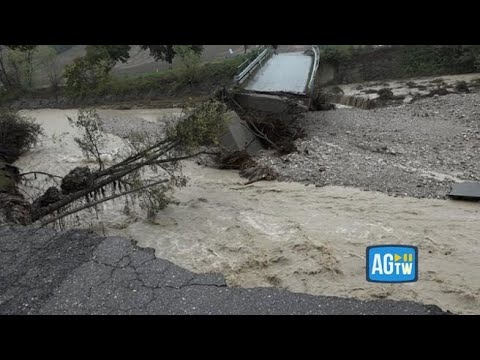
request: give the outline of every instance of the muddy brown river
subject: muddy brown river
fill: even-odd
[[[178,204],[169,206],[152,221],[147,221],[140,211],[126,216],[122,211],[124,202],[120,200],[105,204],[101,217],[106,235],[121,235],[135,240],[141,246],[154,248],[158,257],[164,258],[190,270],[201,272],[219,272],[225,275],[229,285],[246,287],[275,286],[298,292],[365,299],[384,299],[408,300],[437,305],[443,309],[462,314],[480,314],[480,204],[457,201],[391,197],[378,192],[366,192],[354,188],[305,186],[297,183],[259,182],[246,186],[236,171],[218,170],[197,165],[194,161],[185,161],[182,172],[190,178],[187,186],[174,192]],[[40,170],[62,175],[85,162],[73,139],[74,132],[65,116],[76,116],[76,110],[59,110],[45,109],[21,112],[36,119],[45,129],[45,136],[34,149],[15,162],[24,171]],[[376,284],[365,281],[365,252],[367,245],[400,244],[419,246],[419,279],[417,283],[401,284]],[[131,114],[149,121],[160,121],[169,111],[163,110],[127,110]],[[108,152],[113,162],[121,154],[123,141],[114,135],[108,135]],[[100,115],[108,116],[110,110],[101,110]],[[91,224],[98,229],[98,224],[92,219]]]

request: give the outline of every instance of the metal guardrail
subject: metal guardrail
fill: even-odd
[[[234,79],[235,83],[238,84],[242,82],[246,76],[247,76],[254,70],[255,70],[258,65],[267,57],[271,54],[271,49],[267,47],[249,64],[249,65],[245,67],[245,69],[235,76]],[[247,60],[238,67],[240,68],[242,67],[251,60]]]
[[[256,48],[251,50],[250,53],[256,55],[253,57],[249,56],[246,60],[237,67],[237,70],[240,72],[244,70],[249,63],[256,59],[261,52],[265,49],[265,45],[257,45],[257,47]]]
[[[243,70],[234,77],[234,83],[239,84],[252,72],[272,53],[272,49],[269,47],[263,46],[259,49],[265,48],[257,57],[252,60],[248,59],[241,64],[238,68],[239,69],[243,68],[247,64],[248,64]],[[316,45],[312,45],[311,50],[307,50],[306,53],[313,53],[314,60],[307,85],[307,93],[311,93],[313,86],[316,74],[319,66],[320,58],[320,48]]]
[[[308,92],[311,92],[313,89],[313,84],[315,79],[316,73],[318,69],[320,60],[320,50],[318,46],[319,45],[313,45],[312,48],[314,55],[314,62],[308,85]]]

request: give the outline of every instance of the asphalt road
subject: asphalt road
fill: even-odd
[[[168,261],[156,258],[152,249],[139,248],[129,240],[117,237],[101,237],[91,232],[75,230],[58,234],[49,229],[36,229],[29,227],[14,226],[0,227],[0,314],[224,314],[413,314],[422,315],[443,313],[438,307],[409,302],[384,300],[366,301],[294,293],[274,288],[260,288],[244,289],[227,287],[223,276],[216,274],[196,274],[175,265]]]

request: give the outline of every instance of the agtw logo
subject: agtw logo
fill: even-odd
[[[418,280],[418,248],[413,246],[391,245],[382,245],[380,246],[373,246],[367,247],[366,258],[367,281],[371,282],[388,283],[397,283],[414,282]]]

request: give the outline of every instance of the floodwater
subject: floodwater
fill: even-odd
[[[105,205],[101,218],[107,234],[124,236],[136,240],[140,246],[154,248],[158,257],[164,258],[190,270],[200,272],[220,272],[225,276],[229,285],[246,287],[275,286],[298,292],[365,299],[385,299],[408,300],[437,305],[443,309],[462,314],[480,314],[480,204],[458,201],[391,197],[377,192],[366,192],[354,188],[305,186],[297,183],[259,182],[246,186],[236,171],[218,170],[199,166],[193,161],[185,161],[183,165],[183,172],[190,180],[187,186],[174,193],[178,204],[172,204],[149,222],[140,211],[127,216],[122,212],[123,204],[121,200]],[[419,279],[417,283],[399,284],[373,284],[365,281],[365,253],[367,245],[399,244],[419,246]],[[24,171],[41,170],[63,175],[71,169],[81,164],[81,154],[69,135],[64,135],[59,143],[47,138],[15,164]],[[64,115],[74,116],[77,111],[44,109],[21,112],[37,119],[44,127],[46,134],[72,132]],[[110,134],[109,141],[113,162],[119,154],[120,139]],[[165,110],[158,110],[158,117],[164,116]]]
[[[369,82],[346,84],[338,86],[341,88],[345,95],[360,96],[372,99],[378,98],[379,96],[376,92],[367,94],[362,91],[367,89],[377,91],[388,86],[392,91],[393,95],[398,96],[402,95],[406,96],[414,94],[422,95],[428,95],[430,91],[437,88],[438,84],[436,81],[441,81],[445,84],[442,86],[449,86],[453,88],[457,82],[462,81],[469,83],[480,78],[480,73],[473,73],[469,74],[464,74],[413,78],[400,80],[384,81]],[[422,86],[425,87],[421,90],[417,87],[411,88],[406,85],[409,82],[413,82],[418,86]]]

